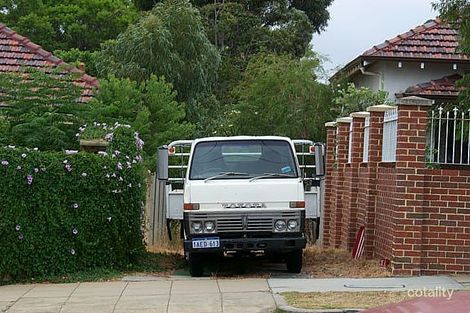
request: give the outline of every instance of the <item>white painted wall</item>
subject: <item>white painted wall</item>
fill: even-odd
[[[357,87],[367,87],[375,91],[382,89],[388,92],[391,100],[395,100],[395,94],[402,92],[408,87],[440,78],[458,73],[462,74],[470,71],[470,64],[465,66],[459,64],[457,70],[453,70],[451,63],[424,62],[424,69],[420,69],[421,62],[408,62],[402,61],[402,68],[398,68],[398,61],[378,61],[367,67],[367,72],[377,72],[381,73],[383,81],[383,85],[380,89],[380,81],[378,76],[366,76],[359,72],[350,77]]]

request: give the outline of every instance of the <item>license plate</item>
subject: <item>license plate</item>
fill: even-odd
[[[219,238],[204,238],[200,239],[193,239],[192,242],[192,247],[196,249],[205,248],[216,248],[220,247],[220,242]]]

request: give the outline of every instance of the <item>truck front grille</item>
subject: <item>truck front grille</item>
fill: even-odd
[[[216,221],[216,232],[220,233],[235,232],[272,232],[274,223],[277,219],[286,219],[284,220],[295,219],[300,220],[301,215],[299,210],[291,212],[287,211],[271,211],[261,212],[256,212],[194,212],[189,213],[189,222],[198,221]]]

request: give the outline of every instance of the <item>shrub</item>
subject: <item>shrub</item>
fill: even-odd
[[[24,148],[6,147],[0,149],[0,277],[23,278],[65,274],[97,267],[121,268],[129,265],[144,249],[141,230],[142,210],[144,195],[143,172],[136,138],[132,129],[123,127],[114,127],[113,138],[108,147],[107,153],[95,154],[82,152],[68,155],[60,152],[43,152]]]

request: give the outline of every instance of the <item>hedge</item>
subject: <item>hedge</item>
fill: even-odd
[[[19,148],[11,146],[0,148],[0,277],[22,278],[41,277],[71,273],[97,267],[109,267],[116,268],[128,266],[144,249],[141,230],[144,194],[143,172],[138,147],[142,143],[131,129],[117,125],[112,128],[113,136],[106,153],[96,154],[82,152],[71,154],[57,152],[43,152],[33,149]]]

